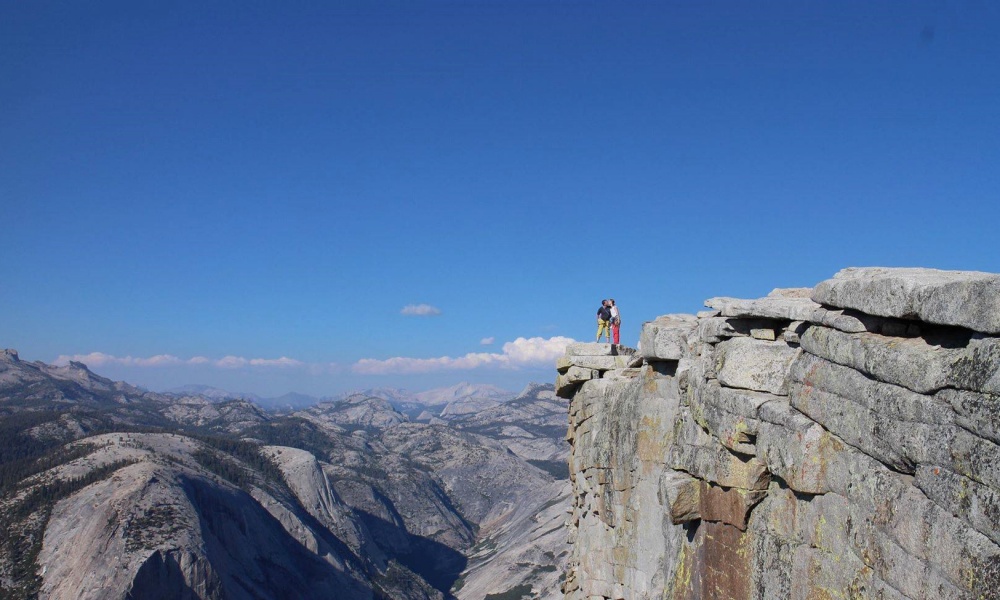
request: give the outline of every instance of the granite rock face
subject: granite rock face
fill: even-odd
[[[926,269],[847,269],[813,289],[778,290],[760,299],[711,298],[700,315],[669,315],[643,325],[640,347],[641,366],[613,363],[614,349],[603,345],[580,346],[561,360],[562,396],[569,398],[570,477],[573,484],[573,508],[569,523],[572,549],[563,589],[568,599],[833,598],[1000,598],[1000,275]],[[580,367],[589,377],[566,376]]]

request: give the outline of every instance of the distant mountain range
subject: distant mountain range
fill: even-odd
[[[249,393],[237,393],[206,385],[191,384],[168,389],[163,393],[176,396],[194,396],[213,401],[222,401],[236,399],[248,400],[267,410],[278,411],[293,411],[303,409],[323,402],[343,400],[353,396],[376,397],[385,399],[395,408],[413,419],[428,422],[433,418],[449,418],[486,409],[511,399],[518,394],[493,385],[462,382],[455,385],[418,392],[397,388],[374,388],[344,392],[335,396],[319,397],[293,392],[277,397],[264,397]]]
[[[225,399],[210,387],[187,388],[160,394],[100,377],[78,362],[59,367],[22,360],[10,350],[0,353],[0,596],[7,598],[280,598],[409,599],[560,598],[559,581],[567,557],[564,521],[569,504],[565,404],[556,398],[551,385],[530,385],[519,395],[488,386],[463,384],[419,394],[373,391],[320,401],[304,409],[279,413],[264,410],[251,398]],[[395,406],[418,405],[431,416],[420,423]]]
[[[262,398],[256,394],[248,393],[236,393],[215,387],[198,384],[189,384],[172,388],[164,391],[165,394],[184,396],[200,396],[209,399],[219,401],[235,399],[241,399],[253,401],[258,401]]]

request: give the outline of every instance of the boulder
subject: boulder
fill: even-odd
[[[871,267],[843,269],[830,279],[818,284],[812,295],[812,301],[828,306],[855,309],[871,315],[921,320],[930,323],[965,327],[983,333],[1000,334],[1000,275],[973,271],[949,271],[921,268],[892,268]]]
[[[700,480],[680,471],[666,470],[660,477],[660,503],[667,508],[672,523],[676,525],[701,518],[700,511],[700,493],[702,484]]]
[[[774,328],[756,328],[750,330],[750,336],[754,339],[768,341],[776,341],[776,333]]]
[[[697,327],[697,318],[692,315],[684,314],[672,314],[659,317],[653,321],[644,323],[641,330],[640,339],[641,354],[648,360],[678,360],[688,355],[688,339]]]
[[[770,342],[746,338],[734,338],[718,344],[715,359],[715,369],[719,382],[728,387],[747,389],[782,395],[788,394],[785,379],[788,367],[798,352],[783,341]]]

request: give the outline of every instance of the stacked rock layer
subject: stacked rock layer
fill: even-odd
[[[812,289],[782,289],[756,301],[716,297],[705,302],[712,309],[695,315],[666,315],[643,325],[639,351],[603,344],[573,344],[558,365],[557,393],[569,399],[570,473],[575,488],[569,536],[574,548],[563,589],[568,599],[742,598],[1000,598],[1000,275],[913,269],[847,269]]]

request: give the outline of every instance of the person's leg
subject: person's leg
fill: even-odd
[[[610,343],[610,332],[609,323],[606,321],[598,319],[598,324],[597,341],[599,342],[602,336],[602,335],[606,336]]]
[[[613,342],[616,346],[620,344],[620,324],[616,322],[612,326],[613,338]]]

